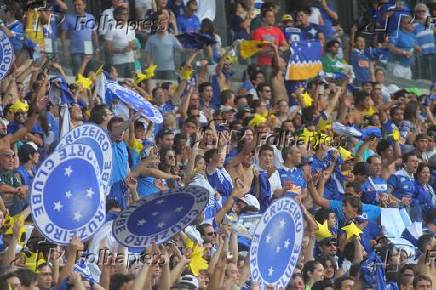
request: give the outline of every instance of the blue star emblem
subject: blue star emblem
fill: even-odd
[[[128,247],[145,247],[149,245],[154,241],[158,244],[162,243],[169,239],[183,229],[201,214],[208,201],[208,191],[202,187],[196,186],[189,186],[181,189],[166,191],[160,193],[143,199],[136,204],[123,211],[113,223],[113,233],[117,240],[122,244]]]
[[[91,147],[86,145],[75,144],[67,145],[56,151],[43,162],[37,173],[32,186],[31,201],[31,207],[36,226],[49,240],[62,244],[67,244],[73,236],[78,236],[84,241],[93,235],[105,221],[105,195],[100,183],[100,170],[94,154]]]
[[[290,280],[301,250],[301,245],[304,231],[303,224],[303,217],[299,205],[291,197],[285,197],[274,202],[263,215],[255,231],[250,250],[251,257],[251,272],[253,281],[259,281],[265,287],[271,285],[277,287],[285,287]]]
[[[112,166],[112,151],[111,140],[105,131],[101,128],[92,124],[85,124],[74,129],[68,133],[61,139],[59,144],[56,149],[57,150],[67,145],[76,144],[82,144],[90,146],[95,155],[100,171],[100,181],[106,194],[110,193]],[[70,178],[75,174],[75,170],[70,167],[66,167],[64,173],[66,178]]]

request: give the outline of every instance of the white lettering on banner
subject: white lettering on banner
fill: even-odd
[[[105,131],[101,128],[93,124],[85,124],[78,127],[67,133],[60,142],[57,148],[59,150],[66,145],[75,144],[82,144],[90,146],[95,154],[101,171],[100,176],[101,182],[106,195],[108,195],[110,191],[111,185],[110,183],[112,170],[112,151],[111,140]]]
[[[299,205],[291,197],[285,197],[274,202],[265,212],[262,216],[256,228],[251,242],[250,253],[251,276],[253,281],[259,281],[261,284],[261,288],[265,288],[270,285],[278,288],[285,287],[290,281],[301,251],[301,245],[304,231],[303,218]],[[269,248],[267,247],[278,241],[285,244],[282,252],[277,256],[279,260],[273,265],[271,265]],[[273,237],[271,235],[271,229],[279,226],[279,224],[283,227],[283,231]],[[264,253],[267,249],[268,253]]]
[[[14,57],[14,51],[12,46],[10,40],[6,34],[6,33],[1,30],[0,31],[0,58],[1,56],[0,63],[0,80],[2,80],[8,73],[13,63]]]

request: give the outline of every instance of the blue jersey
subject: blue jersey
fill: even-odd
[[[380,195],[386,195],[387,193],[387,189],[388,189],[386,180],[385,180],[380,177],[376,176],[377,177],[369,177],[362,185],[362,191],[363,193],[361,199],[363,203],[378,205]]]
[[[416,35],[417,42],[421,49],[422,49],[422,53],[423,55],[427,55],[436,54],[436,50],[435,41],[436,41],[432,27],[426,27],[426,25],[418,22],[414,23],[414,31]]]
[[[214,172],[211,174],[207,174],[208,182],[209,180],[210,185],[218,191],[221,195],[221,196],[226,197],[231,196],[233,190],[233,186],[232,179],[228,173],[225,168],[216,168]],[[224,203],[224,198],[223,201]]]
[[[296,195],[301,195],[303,190],[307,189],[307,185],[306,181],[303,176],[303,170],[300,168],[290,168],[285,167],[278,169],[278,170],[280,177],[282,187],[285,187],[285,182],[290,182],[292,185],[292,189],[289,193],[288,191],[287,194]]]
[[[390,176],[387,182],[389,190],[391,190],[393,195],[396,197],[400,199],[405,196],[412,197],[414,196],[415,188],[415,181],[413,175],[409,175],[404,169],[401,169]]]
[[[20,176],[22,185],[32,186],[33,181],[35,173],[35,171],[33,168],[31,173],[30,174],[24,166],[20,166],[17,170],[17,172]]]

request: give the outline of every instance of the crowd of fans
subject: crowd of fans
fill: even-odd
[[[386,82],[385,72],[406,79],[418,78],[435,79],[436,56],[434,28],[425,21],[436,12],[421,2],[413,7],[409,1],[367,1],[373,28],[380,27],[390,18],[388,34],[364,34],[359,24],[349,28],[350,34],[344,34],[333,1],[291,1],[293,9],[284,12],[273,1],[229,0],[228,31],[232,46],[226,47],[214,27],[216,0],[139,0],[130,8],[128,1],[112,0],[112,7],[97,15],[88,14],[86,0],[73,0],[71,7],[62,0],[54,0],[42,11],[35,2],[2,1],[0,28],[10,39],[15,53],[14,63],[8,75],[0,81],[0,196],[1,250],[0,289],[260,289],[259,282],[250,280],[250,239],[243,238],[244,218],[264,212],[273,201],[289,195],[300,204],[304,214],[305,230],[301,254],[287,289],[381,289],[434,289],[436,273],[435,252],[436,208],[436,82],[426,91]],[[66,248],[47,241],[34,227],[28,200],[38,165],[54,150],[60,139],[62,116],[60,102],[48,92],[54,87],[63,89],[59,79],[53,77],[71,81],[64,89],[75,100],[68,104],[71,129],[90,121],[104,129],[111,138],[113,151],[112,188],[107,200],[107,222],[90,241],[74,238]],[[127,264],[126,249],[111,236],[111,224],[121,211],[141,199],[166,189],[179,188],[186,185],[200,185],[209,191],[209,200],[204,212],[190,225],[166,243],[141,249],[143,260]],[[319,41],[323,48],[322,62],[323,70],[319,77],[296,82],[285,80],[291,42]],[[105,104],[105,96],[99,95],[96,85],[101,74],[138,93],[151,102],[163,115],[163,124],[150,123],[116,98]],[[381,220],[385,208],[400,209],[419,230],[405,229],[401,236],[407,245],[399,244]],[[237,64],[241,40],[259,40],[255,56]],[[108,250],[112,255],[93,264],[77,253],[99,253]],[[129,13],[132,9],[148,24],[130,30]],[[244,67],[243,82],[236,80],[233,67]],[[356,225],[361,234],[350,236],[343,226]],[[412,17],[400,15],[406,10]]]

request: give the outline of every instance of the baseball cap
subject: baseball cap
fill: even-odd
[[[250,194],[246,194],[246,195],[239,199],[242,201],[246,204],[247,204],[247,207],[250,208],[255,209],[256,211],[260,210],[260,204],[256,197]]]
[[[241,112],[251,112],[251,107],[248,105],[242,105],[238,107],[238,111]]]
[[[285,14],[283,15],[281,20],[284,21],[293,21],[293,17],[289,14]]]
[[[220,107],[220,111],[223,112],[223,113],[233,111],[231,112],[236,112],[236,111],[233,107],[229,106],[221,105]]]
[[[199,283],[197,278],[195,276],[191,275],[184,275],[178,280],[175,286],[177,288],[182,288],[195,289],[199,287]]]
[[[319,243],[320,246],[323,246],[328,245],[332,243],[337,243],[337,242],[336,238],[332,237],[330,237],[322,239]]]

